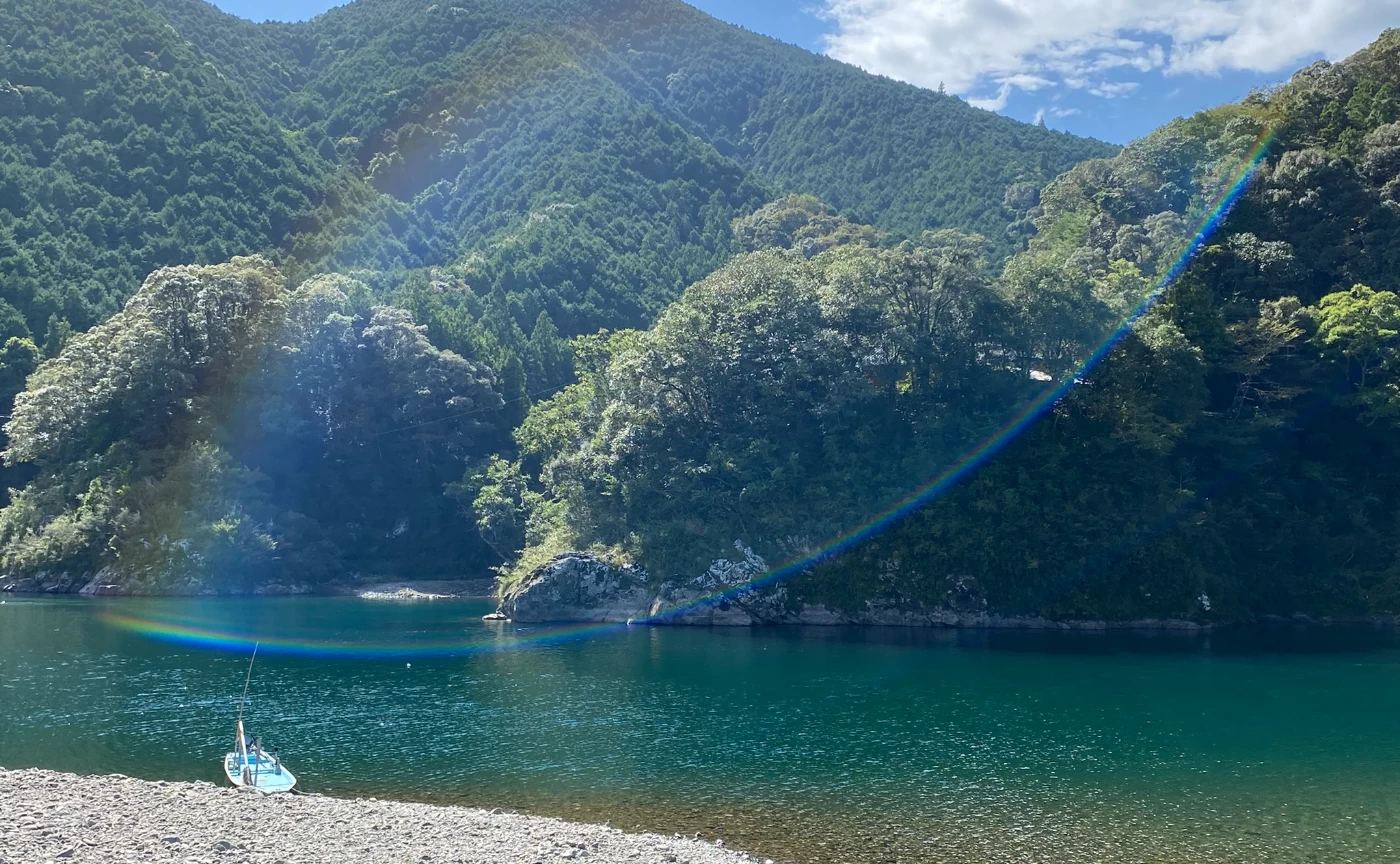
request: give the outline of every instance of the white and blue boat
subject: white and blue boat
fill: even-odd
[[[267,794],[291,792],[297,783],[296,777],[282,764],[277,756],[264,750],[260,739],[250,737],[246,734],[243,721],[243,712],[256,654],[255,646],[241,700],[236,728],[235,751],[226,754],[223,761],[224,774],[235,787]]]

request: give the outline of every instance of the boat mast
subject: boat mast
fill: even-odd
[[[255,642],[255,646],[251,657],[247,675],[245,679],[245,687],[240,702],[238,717],[238,722],[241,729],[242,723],[244,706],[251,678],[254,663],[260,642]]]
[[[236,731],[236,753],[240,756],[240,765],[247,765],[247,752],[243,722],[244,707],[251,679],[251,675],[259,644],[255,642],[255,645],[245,680],[245,687],[240,701]]]

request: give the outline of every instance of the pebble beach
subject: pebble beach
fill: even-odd
[[[0,769],[0,864],[43,864],[49,862],[236,864],[350,864],[531,864],[583,859],[593,864],[758,864],[762,859],[692,839],[620,831],[614,828],[497,811],[364,799],[340,799],[314,795],[263,796],[205,783],[149,782],[119,775],[83,776],[48,771]]]

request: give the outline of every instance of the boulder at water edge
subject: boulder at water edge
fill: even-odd
[[[504,598],[500,611],[513,621],[530,623],[547,622],[621,622],[647,617],[652,595],[648,585],[648,575],[644,569],[631,565],[616,566],[594,556],[583,553],[568,553],[554,558],[536,570]]]

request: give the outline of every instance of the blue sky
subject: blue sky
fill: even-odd
[[[1400,0],[692,0],[692,4],[719,18],[875,72],[931,88],[942,86],[978,105],[1026,121],[1044,120],[1050,127],[1122,144],[1178,116],[1241,97],[1253,88],[1283,81],[1295,69],[1317,59],[1340,59],[1371,41],[1387,26],[1400,23]],[[226,11],[255,20],[302,20],[338,4],[333,0],[213,0]]]

